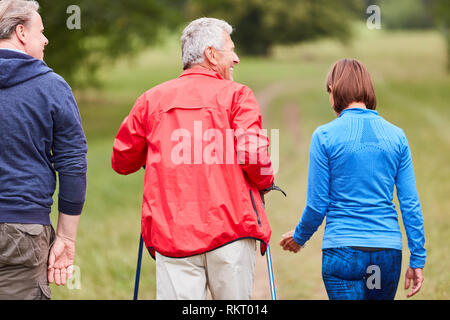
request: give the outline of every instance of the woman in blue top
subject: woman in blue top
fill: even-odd
[[[370,75],[362,63],[352,59],[343,59],[334,64],[327,77],[326,88],[330,97],[330,102],[338,118],[316,129],[311,139],[306,207],[296,229],[284,234],[280,244],[284,250],[298,252],[310,238],[327,216],[323,242],[322,277],[330,299],[394,299],[401,271],[402,237],[393,200],[394,184],[396,188],[411,255],[405,279],[405,290],[413,280],[413,287],[406,297],[411,297],[420,290],[424,278],[422,272],[426,258],[423,219],[417,192],[410,149],[403,131],[380,117],[376,110],[376,99]]]

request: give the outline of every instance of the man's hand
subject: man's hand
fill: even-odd
[[[72,277],[75,252],[76,233],[80,216],[78,215],[68,215],[60,212],[58,218],[58,224],[56,232],[56,238],[49,254],[48,271],[48,280],[51,284],[54,281],[56,285],[66,285],[66,280]]]
[[[424,281],[423,270],[422,268],[415,268],[415,269],[408,267],[405,277],[405,290],[409,289],[411,282],[412,281],[413,281],[413,285],[410,292],[407,294],[407,298],[409,298],[416,294],[421,288],[423,281]]]
[[[67,238],[61,237],[57,235],[54,243],[50,251],[49,259],[48,272],[48,280],[51,284],[54,281],[56,285],[66,285],[66,280],[72,278],[73,269],[73,265],[75,253],[75,241]]]
[[[294,230],[292,230],[282,236],[282,241],[281,239],[280,244],[283,248],[283,250],[290,251],[295,253],[299,252],[302,248],[303,247],[298,244],[297,244],[293,238],[293,236]]]

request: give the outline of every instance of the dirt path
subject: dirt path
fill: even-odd
[[[276,97],[285,92],[291,90],[290,85],[283,83],[275,83],[256,93],[255,95],[259,103],[263,120],[263,127],[265,128],[269,127],[270,122],[269,113],[268,111],[271,103]],[[288,130],[293,138],[294,145],[299,146],[304,142],[304,140],[301,134],[300,125],[301,121],[299,105],[294,101],[290,101],[284,105],[282,109],[283,115],[283,121],[286,125]],[[282,130],[284,128],[278,128]]]
[[[267,260],[266,255],[262,256],[260,253],[260,245],[257,241],[256,256],[255,274],[252,298],[254,300],[270,300],[271,298]],[[284,83],[276,83],[267,87],[263,90],[255,94],[259,104],[263,118],[263,127],[267,128],[269,126],[270,120],[267,115],[271,103],[276,97],[290,89]],[[288,102],[283,108],[283,120],[287,127],[291,135],[295,145],[301,146],[303,141],[301,134],[300,125],[299,108],[295,102]],[[277,282],[276,265],[273,265],[275,289],[278,293]],[[271,245],[278,245],[278,239],[276,239],[272,236]],[[207,299],[211,300],[211,295],[208,289]]]
[[[256,258],[255,275],[252,299],[255,300],[270,300],[271,298],[269,281],[267,264],[266,260],[266,256],[261,256],[259,249],[260,245],[257,242]],[[267,87],[263,90],[259,92],[255,93],[255,95],[259,103],[264,124],[263,127],[269,127],[270,120],[267,115],[270,104],[275,98],[285,90],[283,83],[276,83]],[[276,282],[275,287],[276,289]]]
[[[304,139],[301,132],[300,127],[301,120],[299,107],[296,103],[291,101],[286,104],[283,109],[283,116],[284,122],[287,126],[293,140],[294,145],[298,148],[304,147],[303,143]]]
[[[257,247],[256,257],[255,276],[252,300],[271,300],[269,277],[266,256],[261,256],[258,242]],[[254,94],[257,99],[260,106],[263,119],[263,127],[268,127],[270,123],[270,119],[268,116],[268,112],[271,103],[276,97],[291,89],[286,84],[280,83],[274,83],[263,90]],[[302,148],[303,137],[301,136],[300,123],[300,118],[298,105],[294,102],[290,102],[283,106],[283,121],[286,125],[286,129],[289,131],[295,145]],[[274,273],[275,289],[278,293],[276,271],[276,265],[273,265]],[[271,245],[273,246],[278,245],[278,240],[272,235]]]
[[[263,120],[263,127],[269,127],[270,120],[267,115],[270,104],[277,96],[286,90],[285,84],[281,83],[275,83],[271,85],[260,91],[255,93],[255,95],[259,104]]]

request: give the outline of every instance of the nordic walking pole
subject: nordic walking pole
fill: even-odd
[[[133,300],[138,300],[138,292],[139,288],[140,274],[142,257],[143,245],[143,241],[142,234],[140,234],[140,239],[138,255],[137,268],[136,270],[135,283],[134,293]],[[143,167],[144,171],[145,169],[145,164]]]
[[[266,254],[268,268],[269,276],[270,287],[271,295],[272,300],[276,300],[275,286],[274,281],[273,271],[272,264],[270,249],[270,245],[269,244],[267,245]]]
[[[272,300],[276,300],[276,296],[274,280],[272,262],[271,255],[270,246],[271,245],[267,244],[266,255],[268,270],[269,276],[269,280],[271,295]],[[286,193],[278,187],[274,185],[273,186],[269,188],[264,190],[266,192],[273,190],[276,190],[282,192],[286,197]],[[263,191],[260,195],[263,202],[263,206],[265,207],[265,204],[264,193]]]
[[[275,286],[274,281],[273,271],[271,255],[270,249],[270,245],[268,244],[267,243],[266,254],[267,266],[268,268],[269,280],[271,296],[272,300],[276,300]],[[264,195],[263,194],[261,195],[263,202],[263,206],[265,207]]]
[[[133,300],[138,300],[138,293],[139,287],[140,275],[142,256],[143,246],[143,242],[142,233],[140,236],[140,241],[139,248],[137,265],[135,282],[134,295]]]

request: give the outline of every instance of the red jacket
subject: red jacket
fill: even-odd
[[[141,232],[146,246],[154,258],[154,250],[163,255],[171,257],[184,257],[204,253],[241,238],[254,238],[261,241],[261,251],[263,255],[272,232],[258,191],[272,186],[274,178],[268,151],[268,137],[261,133],[261,116],[259,106],[253,93],[248,87],[222,78],[218,73],[201,68],[190,68],[179,77],[152,88],[139,97],[129,115],[123,122],[115,139],[112,156],[112,168],[120,174],[130,174],[145,166]]]

